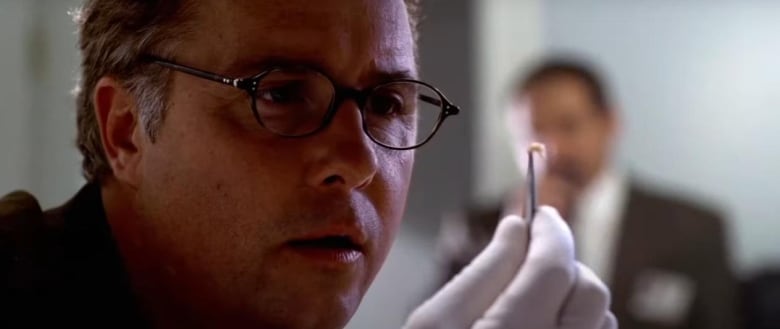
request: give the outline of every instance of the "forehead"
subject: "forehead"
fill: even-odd
[[[269,59],[303,63],[315,66],[339,80],[353,84],[375,73],[410,71],[415,74],[414,46],[404,0],[281,0],[213,0],[198,2],[194,9],[195,14],[194,25],[201,52],[206,54],[214,69],[234,73],[246,73],[259,63]]]
[[[532,106],[539,114],[553,112],[570,112],[580,110],[590,110],[594,105],[588,88],[584,81],[575,77],[567,76],[555,76],[539,81],[530,86],[524,94]]]

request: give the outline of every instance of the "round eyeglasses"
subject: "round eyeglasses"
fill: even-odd
[[[231,78],[157,58],[150,58],[150,62],[198,77],[226,84],[246,91],[251,98],[251,108],[257,122],[271,132],[284,137],[303,137],[313,135],[328,126],[342,102],[348,99],[354,100],[360,109],[363,129],[367,136],[376,143],[384,147],[397,150],[407,150],[417,148],[428,142],[435,134],[447,116],[459,114],[460,109],[449,101],[438,89],[424,82],[410,79],[399,79],[386,82],[365,90],[338,88],[329,77],[309,67],[275,67],[248,78]]]

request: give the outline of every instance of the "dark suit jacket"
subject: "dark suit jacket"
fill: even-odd
[[[87,185],[70,201],[62,207],[44,212],[32,196],[22,192],[12,193],[0,200],[0,328],[148,328],[139,310],[104,213],[99,187],[95,185]]]
[[[667,197],[638,188],[631,183],[628,199],[616,244],[617,253],[610,287],[612,294],[612,309],[622,329],[670,329],[674,328],[705,329],[729,329],[740,328],[737,282],[729,266],[725,232],[720,218],[713,212],[680,200]],[[460,271],[489,241],[501,215],[502,207],[496,206],[469,210],[464,214],[445,218],[445,220],[463,221],[463,242],[455,248],[444,246],[441,254],[445,274],[445,282]],[[682,281],[690,283],[692,299],[682,320],[673,325],[663,321],[655,321],[639,314],[631,308],[640,301],[641,290],[652,286],[655,277],[660,282]]]

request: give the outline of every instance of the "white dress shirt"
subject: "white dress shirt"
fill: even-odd
[[[573,225],[572,230],[575,238],[578,260],[593,270],[605,283],[609,285],[616,256],[616,247],[619,237],[620,228],[628,197],[628,184],[624,175],[612,169],[607,169],[600,174],[586,188],[576,202]]]

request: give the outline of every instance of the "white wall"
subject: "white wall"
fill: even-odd
[[[649,177],[667,181],[721,202],[731,215],[738,266],[745,272],[768,261],[780,262],[776,233],[780,231],[779,207],[777,201],[780,197],[780,111],[780,3],[772,1],[660,1],[646,2],[605,1],[584,3],[580,1],[553,1],[546,7],[544,40],[549,49],[573,49],[596,57],[611,74],[624,110],[627,137],[621,151],[621,159]]]
[[[44,208],[57,205],[68,199],[82,183],[79,173],[80,158],[75,146],[75,106],[70,91],[74,86],[78,63],[75,27],[66,12],[78,4],[76,0],[50,0],[28,1],[0,1],[0,45],[2,49],[2,59],[0,63],[0,144],[0,196],[12,190],[23,189],[31,192],[37,197]]]
[[[477,62],[473,64],[477,73],[476,97],[477,107],[469,110],[475,112],[475,134],[474,186],[473,197],[479,202],[492,201],[501,196],[518,178],[507,141],[509,137],[505,129],[503,107],[503,99],[507,85],[524,63],[535,58],[541,51],[542,39],[541,31],[543,22],[541,17],[542,1],[538,0],[475,0],[475,15],[477,15],[476,36],[474,40]]]
[[[30,120],[28,113],[30,100],[29,91],[30,82],[24,70],[26,53],[25,42],[28,29],[24,28],[29,25],[29,21],[25,19],[29,16],[31,7],[29,2],[17,1],[5,1],[0,3],[0,45],[2,52],[0,63],[0,195],[14,188],[30,187],[28,165],[30,151],[27,144],[29,134]]]
[[[738,268],[746,273],[769,262],[780,265],[780,249],[775,241],[780,228],[778,200],[780,196],[780,57],[780,1],[596,1],[552,0],[543,3],[540,31],[541,49],[581,53],[596,60],[606,72],[620,104],[624,118],[624,139],[617,159],[648,179],[682,191],[693,192],[708,201],[718,203],[729,215]],[[487,150],[481,173],[480,191],[501,191],[501,184],[496,178],[511,174],[511,169],[491,162],[506,161],[506,156]],[[511,63],[495,63],[496,53],[506,51],[507,45],[487,44],[481,51],[489,55],[480,63],[496,81],[504,81],[505,72],[514,68]],[[516,20],[494,35],[482,35],[486,41],[501,35],[527,37],[529,26],[520,13]],[[481,126],[475,135],[487,138],[480,144],[487,148],[500,138],[493,130],[501,127],[492,122]],[[481,90],[483,97],[492,91]]]
[[[32,190],[38,197],[43,207],[57,205],[70,198],[83,183],[80,173],[80,165],[81,157],[75,145],[76,131],[75,98],[70,93],[76,84],[79,64],[77,45],[76,27],[67,12],[76,7],[82,1],[76,0],[37,0],[38,5],[35,12],[36,21],[40,24],[38,40],[34,42],[31,51],[35,60],[31,72],[35,77],[34,88],[43,92],[35,94],[31,103],[34,126],[32,140],[35,146],[31,156],[30,168],[33,184]]]

